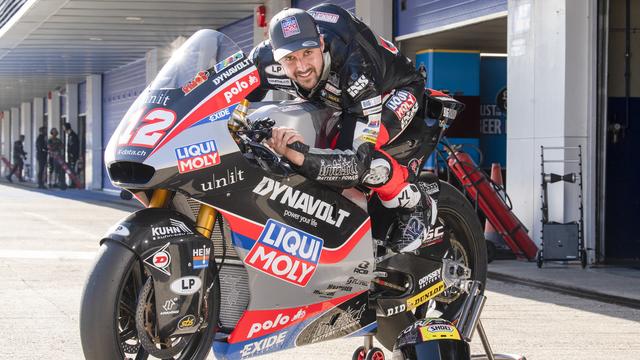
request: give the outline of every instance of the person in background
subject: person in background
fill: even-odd
[[[77,173],[76,163],[77,163],[79,155],[79,139],[77,134],[73,130],[70,123],[66,122],[63,126],[67,137],[66,142],[66,147],[67,163],[70,169],[75,173]]]
[[[23,144],[25,137],[24,135],[20,135],[18,140],[14,142],[13,149],[13,162],[14,164],[11,173],[6,177],[10,183],[12,180],[12,175],[16,174],[20,182],[24,181],[22,174],[24,163],[27,154],[24,150]]]
[[[50,136],[47,142],[47,144],[49,155],[49,171],[50,187],[55,173],[55,179],[57,185],[60,189],[65,190],[66,186],[64,179],[64,173],[61,162],[63,161],[62,154],[63,146],[62,142],[58,137],[58,131],[56,128],[52,128],[50,132]]]
[[[46,188],[44,184],[45,184],[45,169],[47,161],[47,153],[48,151],[46,137],[46,133],[47,127],[43,126],[39,128],[39,134],[36,140],[36,157],[38,165],[37,174],[38,188],[42,189]]]

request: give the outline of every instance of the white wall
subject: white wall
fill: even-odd
[[[29,155],[32,160],[34,177],[37,175],[37,167],[36,148],[35,143],[37,138],[39,134],[39,128],[43,126],[44,114],[44,98],[40,97],[35,97],[33,100],[33,113],[32,142],[30,148],[30,153]]]
[[[60,128],[60,91],[51,91],[51,98],[47,99],[48,103],[47,110],[48,108],[48,126],[47,137],[52,128],[56,128],[60,134],[61,133]]]
[[[32,106],[31,102],[22,102],[20,110],[21,122],[20,134],[26,135],[23,144],[24,151],[28,153],[25,161],[25,165],[28,164],[31,166],[31,173],[26,176],[33,178],[34,176],[34,169],[32,160],[30,148],[34,141],[32,135]]]
[[[355,12],[357,17],[361,19],[374,31],[381,36],[390,41],[393,40],[393,0],[379,0],[375,1],[365,0],[356,0]]]
[[[103,152],[102,145],[102,75],[89,75],[86,79],[87,86],[86,87],[86,128],[85,139],[86,143],[85,160],[85,188],[91,190],[98,190],[102,188],[102,168],[103,170],[102,159]]]
[[[11,153],[11,157],[7,158],[13,163],[13,143],[18,140],[21,128],[20,125],[20,109],[16,107],[11,108],[11,138],[10,143]]]
[[[593,38],[595,26],[595,0],[559,0],[553,1],[509,0],[508,31],[508,107],[510,111],[507,126],[507,186],[516,214],[530,231],[530,235],[540,244],[541,218],[541,187],[540,146],[583,146],[583,173],[585,186],[585,237],[588,247],[595,247],[595,185],[595,82],[595,42]],[[549,220],[563,222],[578,219],[578,198],[577,187],[569,184],[556,183],[549,186]],[[545,171],[560,174],[577,171],[576,165],[545,164]],[[576,159],[575,151],[552,150],[544,153],[547,159]],[[594,255],[593,250],[589,255],[592,262]]]
[[[4,157],[6,160],[11,161],[10,150],[11,152],[11,144],[10,139],[11,135],[10,131],[11,125],[11,115],[10,111],[6,110],[2,113],[1,125],[0,142],[0,155]],[[0,169],[2,169],[1,173],[3,176],[7,174],[8,168],[4,162],[5,161],[0,161]]]

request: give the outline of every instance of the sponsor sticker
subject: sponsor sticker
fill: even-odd
[[[347,91],[352,98],[354,98],[369,84],[369,80],[365,75],[361,75],[347,90]]]
[[[231,65],[239,60],[243,58],[243,53],[242,51],[238,51],[215,65],[214,68],[215,72],[218,73],[225,68]]]
[[[199,269],[208,267],[209,263],[210,252],[211,248],[207,248],[205,245],[201,248],[197,248],[192,250],[192,259],[193,269]]]
[[[368,143],[376,144],[377,140],[377,138],[376,136],[368,135],[362,135],[358,138],[361,140],[365,142],[370,142]]]
[[[423,341],[447,339],[461,340],[460,335],[458,331],[453,325],[445,324],[433,324],[435,325],[430,325],[420,328],[420,333]]]
[[[277,76],[284,76],[286,75],[284,70],[282,66],[278,64],[272,64],[274,65],[270,65],[265,68],[265,72],[270,75]]]
[[[171,243],[167,243],[155,252],[149,256],[144,259],[145,263],[151,266],[155,269],[169,276],[171,276],[170,272],[169,272],[168,268],[171,262],[171,257],[168,251],[166,250]]]
[[[388,100],[385,105],[388,108],[393,111],[401,123],[402,128],[405,128],[408,124],[413,118],[418,109],[418,105],[415,96],[409,92],[404,90],[399,90],[394,93]]]
[[[205,82],[209,77],[209,72],[207,71],[201,71],[196,74],[196,75],[193,80],[192,80],[188,83],[182,87],[182,90],[185,95],[188,94],[196,88]]]
[[[317,21],[327,22],[332,23],[336,23],[339,19],[339,15],[331,13],[316,11],[309,11],[309,12],[313,18]]]
[[[294,15],[286,18],[281,21],[281,27],[283,35],[286,38],[293,36],[300,33],[300,29],[297,20]]]
[[[212,173],[212,177],[210,181],[206,181],[200,184],[203,191],[210,191],[230,185],[234,184],[241,181],[245,180],[244,176],[245,170],[239,170],[235,165],[233,169],[227,169],[224,176],[216,175],[216,173]]]
[[[219,85],[239,72],[252,64],[249,58],[242,61],[232,66],[227,67],[214,78],[213,78],[212,82],[217,86]]]
[[[214,139],[181,147],[175,149],[175,154],[178,161],[178,167],[179,173],[185,173],[202,169],[214,166],[220,163],[220,159]]]
[[[321,160],[319,172],[315,180],[327,181],[342,180],[356,180],[358,177],[357,163],[355,158],[348,158],[340,156],[339,158],[332,160]]]
[[[163,303],[162,308],[162,312],[161,310],[160,315],[171,315],[178,314],[179,312],[178,307],[177,309],[178,299],[179,298],[175,297],[167,300]]]
[[[313,196],[267,177],[263,177],[260,183],[253,189],[253,193],[263,196],[268,196],[270,200],[279,202],[281,204],[285,205],[294,210],[299,210],[308,215],[339,228],[345,219],[349,217],[351,213],[341,209],[334,210],[334,206],[321,199],[317,199]]]
[[[439,279],[440,275],[440,270],[435,270],[429,274],[419,279],[418,284],[419,288],[422,289],[436,280]]]
[[[292,84],[290,79],[286,78],[287,79],[275,78],[267,78],[267,82],[270,84],[274,85],[287,86],[291,86]]]
[[[397,48],[392,42],[388,41],[382,37],[378,35],[377,37],[379,45],[381,46],[390,52],[395,55],[396,54],[398,53],[398,49]]]
[[[440,281],[439,282],[424,290],[416,295],[412,297],[407,300],[407,310],[412,310],[425,303],[439,294],[445,290],[444,282]]]
[[[123,237],[129,236],[131,234],[130,233],[129,229],[125,226],[120,224],[115,224],[117,225],[112,226],[108,231],[109,234],[122,236]]]
[[[170,284],[170,288],[173,293],[180,295],[190,295],[195,293],[202,287],[202,282],[200,278],[196,276],[186,276],[178,279],[174,281]]]
[[[180,330],[188,329],[189,328],[194,327],[196,323],[196,319],[194,315],[188,315],[186,316],[185,316],[179,320],[177,328]]]
[[[151,226],[152,236],[152,240],[160,240],[172,237],[194,234],[185,223],[181,221],[169,218],[169,226]]]
[[[288,333],[289,332],[285,331],[284,332],[262,339],[252,343],[246,344],[240,352],[242,358],[258,355],[268,351],[275,350],[274,348],[283,343]]]
[[[252,85],[259,84],[259,80],[254,71],[249,75],[238,80],[234,83],[225,89],[223,95],[227,104],[235,103],[241,100],[241,98],[247,95],[253,87]]]
[[[366,99],[361,101],[361,107],[364,109],[372,107],[381,104],[381,96],[379,95],[372,98]]]
[[[246,264],[264,273],[289,283],[302,287],[306,286],[308,282],[315,272],[323,246],[323,240],[306,232],[271,219],[269,219],[257,241],[244,259]]]

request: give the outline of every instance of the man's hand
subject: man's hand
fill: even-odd
[[[272,127],[272,136],[266,143],[278,154],[285,157],[293,164],[300,167],[304,161],[304,155],[287,147],[288,144],[291,144],[297,141],[304,143],[304,139],[302,135],[294,129],[283,127]]]

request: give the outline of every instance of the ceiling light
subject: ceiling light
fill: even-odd
[[[90,37],[89,40],[94,41],[102,41],[102,38],[96,37]]]
[[[133,16],[129,16],[125,18],[128,21],[141,21],[142,19],[141,17]]]

